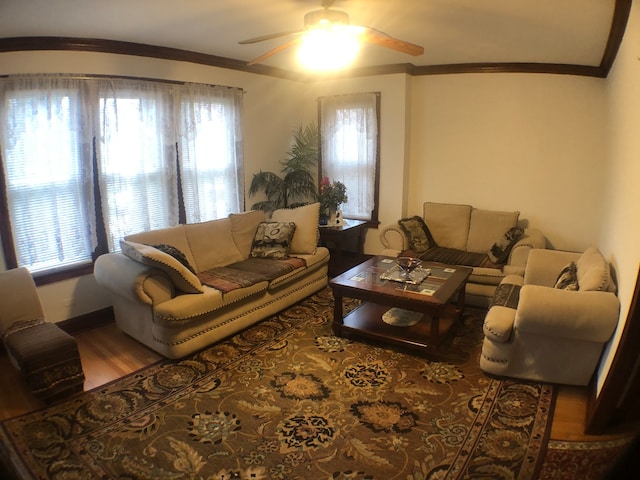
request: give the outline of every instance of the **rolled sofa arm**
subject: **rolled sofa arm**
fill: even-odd
[[[546,246],[546,239],[540,230],[531,228],[527,228],[521,238],[515,243],[510,252],[508,261],[505,267],[505,273],[510,274],[523,274],[528,261],[530,251],[533,249],[544,249]]]
[[[521,290],[514,326],[518,330],[551,337],[557,337],[603,343],[609,340],[617,325],[620,306],[619,301],[615,294],[609,292],[589,291],[573,291],[558,289],[536,285],[524,285]]]
[[[120,253],[109,253],[99,256],[95,263],[94,270],[94,275],[98,284],[105,288],[115,295],[124,297],[132,301],[142,302],[149,305],[156,305],[171,299],[175,296],[175,290],[172,282],[168,275],[156,268],[142,264],[131,259]]]
[[[396,256],[401,252],[409,248],[408,240],[405,234],[397,224],[391,224],[381,228],[379,235],[380,240],[384,248],[382,253],[383,255]]]

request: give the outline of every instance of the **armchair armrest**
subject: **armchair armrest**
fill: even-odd
[[[94,275],[98,284],[102,286],[114,294],[135,302],[142,302],[149,305],[156,305],[175,297],[175,291],[173,283],[167,274],[158,269],[135,261],[119,253],[110,253],[102,255],[96,260],[94,268]]]
[[[394,256],[403,251],[408,249],[409,247],[408,239],[398,224],[391,224],[384,227],[380,230],[379,237],[384,249],[383,254],[387,255]]]
[[[609,340],[617,325],[620,305],[618,298],[613,293],[592,291],[570,291],[535,285],[524,285],[521,290],[514,324],[514,328],[523,332],[527,332],[554,337],[560,337],[586,341],[603,343]]]

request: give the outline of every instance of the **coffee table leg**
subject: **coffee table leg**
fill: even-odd
[[[332,327],[335,335],[340,336],[342,332],[343,318],[343,301],[342,292],[338,289],[333,289],[334,303],[334,315]]]
[[[435,346],[439,344],[439,319],[440,313],[438,308],[435,313],[431,314],[430,342],[429,343]]]

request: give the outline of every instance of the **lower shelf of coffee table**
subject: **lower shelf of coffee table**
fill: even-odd
[[[346,337],[357,336],[383,342],[424,351],[434,347],[431,337],[431,316],[425,313],[423,318],[414,325],[410,326],[395,326],[385,323],[382,319],[382,315],[392,307],[366,302],[344,317],[342,326],[334,322],[333,326],[335,334]],[[447,337],[457,318],[457,314],[454,307],[447,305],[440,314],[438,340],[439,345]]]

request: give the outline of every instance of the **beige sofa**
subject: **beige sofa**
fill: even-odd
[[[604,346],[611,337],[617,325],[620,305],[615,292],[616,288],[611,276],[609,264],[596,248],[591,247],[581,253],[550,250],[531,250],[524,276],[510,275],[503,280],[484,322],[485,335],[480,362],[481,368],[488,373],[531,380],[572,385],[587,385],[597,367]]]
[[[204,223],[186,225],[129,235],[121,244],[123,253],[111,253],[100,256],[96,262],[94,272],[97,282],[111,292],[116,322],[121,330],[166,357],[179,358],[216,342],[255,323],[291,305],[325,287],[328,283],[327,268],[329,253],[326,248],[317,246],[319,203],[294,209],[275,210],[270,221],[280,222],[289,233],[294,223],[293,237],[282,241],[266,234],[265,214],[260,211],[251,211]]]
[[[432,239],[420,241],[419,235],[412,235],[412,231],[404,221],[383,227],[380,232],[380,240],[383,246],[382,255],[397,256],[402,253],[416,255],[425,260],[470,266],[474,269],[466,287],[466,304],[488,308],[496,288],[507,274],[524,274],[529,252],[534,248],[544,249],[547,241],[539,230],[531,228],[518,228],[519,212],[507,212],[473,208],[471,205],[427,202],[423,204],[423,215],[417,219],[423,221]],[[505,241],[505,234],[517,231],[516,239],[510,242]],[[503,249],[496,256],[490,251],[497,246]]]

